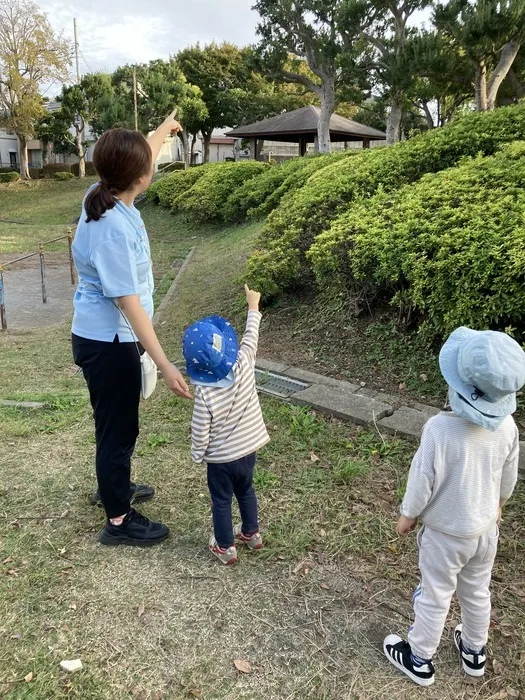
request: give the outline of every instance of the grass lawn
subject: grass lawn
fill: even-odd
[[[381,644],[387,631],[405,632],[411,618],[410,593],[417,581],[415,538],[399,542],[392,530],[413,446],[273,400],[263,399],[263,409],[273,441],[261,453],[256,477],[266,549],[253,557],[243,550],[238,567],[219,567],[205,549],[211,525],[204,469],[191,464],[188,451],[191,404],[171,397],[163,386],[142,407],[142,428],[134,464],[135,478],[156,484],[157,498],[142,508],[147,515],[163,519],[172,529],[171,540],[152,550],[103,549],[95,541],[104,516],[87,505],[94,484],[92,420],[84,384],[72,368],[67,326],[52,330],[0,335],[0,397],[45,398],[49,408],[30,414],[0,407],[0,640],[0,697],[14,700],[77,698],[84,700],[175,700],[189,698],[236,700],[362,700],[383,699],[413,700],[419,692],[382,659]],[[163,314],[159,332],[173,359],[178,359],[182,328],[204,312],[228,313],[240,327],[245,314],[236,280],[259,225],[255,224],[222,232],[212,229],[194,231],[148,204],[142,210],[151,234],[158,281],[170,272],[168,262],[195,246],[194,256],[172,305]],[[472,685],[463,681],[450,635],[458,612],[451,616],[437,660],[438,680],[424,695],[431,700],[516,697],[525,687],[523,647],[525,558],[524,483],[507,511],[494,579],[494,618],[490,652],[495,661],[483,682]],[[81,658],[84,670],[70,677],[59,670],[60,660]],[[238,673],[232,661],[240,659],[251,663],[251,673]],[[262,328],[263,340],[274,324],[270,313]]]

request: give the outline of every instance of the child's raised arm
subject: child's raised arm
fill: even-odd
[[[254,365],[258,346],[259,328],[261,316],[259,311],[260,293],[250,289],[245,284],[245,289],[248,308],[248,315],[245,333],[241,342],[240,351],[247,356]]]

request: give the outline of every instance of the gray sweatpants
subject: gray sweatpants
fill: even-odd
[[[473,538],[458,538],[424,526],[418,535],[421,582],[413,594],[415,621],[409,632],[408,639],[414,654],[424,659],[432,659],[439,645],[453,594],[456,592],[461,607],[463,628],[462,639],[465,647],[477,651],[484,647],[488,638],[491,609],[490,584],[493,565],[497,550],[499,531],[496,523],[486,534]]]

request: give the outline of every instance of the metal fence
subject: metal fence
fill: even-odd
[[[46,273],[45,260],[45,246],[63,240],[67,240],[70,268],[71,284],[76,285],[74,264],[72,253],[73,229],[69,227],[67,235],[58,237],[41,243],[37,252],[27,254],[5,263],[0,263],[0,329],[3,331],[7,330],[7,319],[6,315],[3,272],[6,267],[14,265],[28,259],[39,256],[40,277],[42,294],[42,303],[47,303]]]

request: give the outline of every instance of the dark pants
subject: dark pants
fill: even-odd
[[[108,517],[112,518],[127,514],[130,509],[130,492],[131,460],[139,430],[139,407],[141,380],[140,360],[135,343],[131,342],[120,343],[117,336],[113,343],[86,339],[73,335],[72,342],[75,363],[82,368],[88,387],[95,420],[96,450],[96,470],[101,499]]]
[[[256,452],[245,457],[228,463],[208,463],[207,468],[208,485],[212,501],[212,512],[215,538],[219,546],[223,548],[229,548],[234,542],[234,537],[232,523],[232,499],[234,494],[238,503],[242,520],[243,533],[247,535],[253,534],[259,530],[257,500],[253,484],[253,476],[256,459]]]

